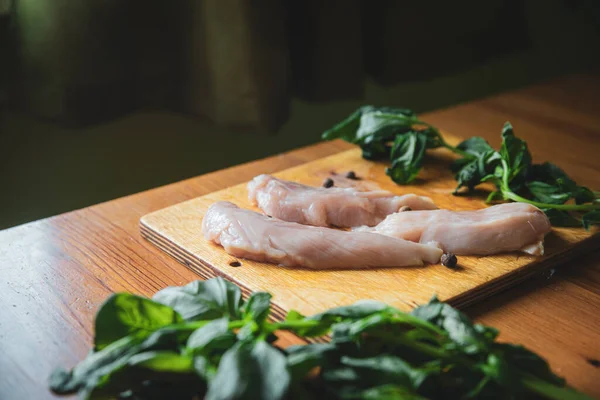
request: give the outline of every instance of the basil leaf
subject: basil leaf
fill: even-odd
[[[96,315],[95,324],[95,349],[100,350],[117,340],[129,335],[137,335],[144,337],[161,327],[182,322],[182,317],[175,311],[171,308],[143,297],[125,293],[119,293],[111,296],[101,307]]]
[[[544,163],[532,165],[528,175],[528,180],[533,181],[538,181],[557,186],[561,191],[568,192],[574,192],[578,185],[560,168],[554,164],[547,162]]]
[[[333,319],[321,319],[319,324],[315,325],[312,324],[308,325],[300,325],[289,328],[291,329],[289,330],[300,336],[307,337],[314,337],[323,336],[327,334],[330,330],[331,324],[333,321]],[[291,310],[287,315],[285,321],[290,322],[308,320],[311,318],[305,316],[294,310]]]
[[[391,145],[388,145],[387,141],[370,141],[361,145],[362,155],[363,158],[369,160],[378,161],[386,159],[389,159],[391,152]]]
[[[190,356],[182,355],[173,351],[149,351],[137,354],[131,357],[128,361],[128,365],[149,369],[158,372],[189,373],[194,372],[193,364],[193,360]]]
[[[517,345],[505,343],[494,343],[494,351],[501,355],[512,368],[517,368],[542,379],[560,386],[565,385],[565,380],[552,372],[547,362],[541,357],[520,345]]]
[[[499,191],[492,191],[488,196],[486,199],[486,203],[490,203],[496,200],[502,200],[502,193]]]
[[[499,331],[495,328],[479,324],[475,324],[474,327],[477,332],[485,338],[485,340],[490,341],[494,341],[497,337],[499,333]]]
[[[563,210],[551,209],[544,208],[543,210],[550,221],[551,225],[559,227],[581,227],[582,221],[576,218],[568,212]]]
[[[422,385],[432,372],[415,368],[397,356],[385,354],[367,358],[363,358],[341,357],[341,364],[351,367],[356,371],[362,380],[367,382],[371,385],[377,385],[392,382],[401,384],[416,391]]]
[[[214,378],[209,384],[209,388],[206,396],[206,400],[239,399],[254,399],[275,400],[283,398],[287,391],[290,381],[290,376],[287,369],[285,356],[279,351],[264,341],[256,342],[239,342],[224,353],[219,364],[217,372]]]
[[[593,192],[593,191],[586,187],[582,186],[577,186],[577,188],[573,191],[572,196],[575,200],[576,204],[581,204],[593,202],[595,199],[596,201],[596,197]]]
[[[329,343],[322,344],[317,342],[316,344],[312,344],[291,346],[285,349],[287,356],[287,367],[293,379],[298,380],[304,379],[307,373],[314,368],[325,364],[329,358],[338,353],[337,347],[333,344]]]
[[[199,320],[207,320],[220,318],[226,316],[233,320],[241,318],[240,308],[242,301],[240,289],[235,285],[219,277],[204,281],[195,281],[183,287],[169,287],[158,292],[153,296],[153,300],[171,307],[181,314],[186,321]]]
[[[435,297],[427,304],[416,308],[410,313],[414,316],[431,323],[445,330],[453,341],[462,347],[467,354],[476,352],[487,349],[488,345],[493,339],[477,328],[467,316],[449,305],[441,302]]]
[[[528,147],[525,141],[515,136],[514,134],[512,125],[508,122],[506,122],[502,131],[502,143],[500,151],[501,158],[508,164],[509,170],[509,181],[519,178],[524,180],[524,176],[531,165],[531,156],[529,152]]]
[[[73,393],[77,391],[83,391],[88,394],[97,388],[101,388],[110,383],[110,377],[127,366],[130,358],[139,353],[151,349],[176,349],[181,341],[185,341],[192,331],[189,327],[172,325],[161,328],[151,334],[145,339],[135,335],[126,336],[109,344],[98,351],[92,352],[81,362],[70,371],[66,371],[59,369],[53,372],[50,378],[49,386],[55,393],[62,394]]]
[[[455,175],[455,179],[458,184],[454,191],[455,195],[461,187],[467,187],[470,192],[473,188],[480,183],[483,176],[480,171],[478,165],[478,160],[476,159],[474,160],[468,161],[465,163],[454,163],[455,168],[459,168]]]
[[[421,135],[425,136],[427,140],[427,149],[434,149],[439,147],[443,145],[443,139],[440,134],[436,129],[432,127],[427,128],[422,130],[416,131]]]
[[[390,140],[395,134],[404,132],[411,129],[416,120],[416,116],[412,111],[408,110],[385,107],[376,108],[374,107],[364,107],[361,114],[359,127],[356,133],[355,143],[367,142],[367,140]]]
[[[472,137],[457,145],[457,148],[475,156],[477,156],[494,150],[489,144],[486,140],[481,137]]]
[[[92,399],[103,399],[114,398],[113,394],[125,391],[136,394],[142,398],[190,398],[204,390],[205,384],[200,377],[194,374],[192,357],[173,351],[166,351],[148,351],[139,353],[130,357],[126,364],[105,374],[96,382],[85,387],[80,393],[80,397]]]
[[[344,340],[348,339],[351,340],[356,340],[361,334],[365,333],[369,330],[390,323],[390,315],[386,313],[382,312],[370,315],[361,319],[349,322],[337,328],[334,333],[337,339]]]
[[[217,370],[217,366],[209,360],[206,356],[202,355],[195,355],[193,361],[194,366],[194,370],[198,376],[202,377],[204,380],[209,381],[215,376]]]
[[[319,314],[307,318],[311,320],[321,320],[333,317],[357,319],[366,317],[373,314],[386,310],[396,310],[382,302],[372,300],[360,300],[349,306],[336,307]]]
[[[214,349],[226,349],[232,346],[236,340],[236,336],[228,327],[228,320],[225,318],[221,318],[210,322],[193,332],[188,339],[186,345],[187,349],[195,354],[201,353],[205,354]]]
[[[251,319],[260,324],[261,324],[268,318],[270,311],[270,301],[272,297],[271,293],[261,292],[252,293],[241,309],[242,311],[242,315],[244,319]]]
[[[362,155],[365,159],[376,160],[389,157],[391,149],[387,142],[393,141],[396,135],[410,131],[417,120],[416,115],[411,110],[386,107],[363,106],[356,111],[344,120],[329,130],[323,133],[322,138],[328,140],[339,138],[360,146],[362,150]]]
[[[366,317],[370,315],[378,313],[383,310],[391,310],[398,311],[384,303],[372,300],[361,300],[352,305],[333,308],[325,312],[308,317],[306,317],[294,310],[290,311],[286,317],[286,321],[317,321],[321,323],[317,325],[312,324],[307,326],[300,325],[296,327],[290,327],[289,330],[299,335],[307,337],[321,336],[328,333],[333,323],[341,321],[345,319],[358,319]]]
[[[51,390],[58,394],[66,394],[73,393],[86,387],[92,389],[100,382],[101,378],[125,366],[131,356],[141,349],[141,339],[130,336],[126,336],[106,346],[100,351],[91,353],[80,363],[70,371],[59,369],[55,370],[50,377],[49,384]]]
[[[355,320],[364,318],[381,312],[385,310],[395,310],[395,309],[381,302],[373,300],[360,300],[349,306],[338,307],[332,308],[322,313],[306,318],[307,320],[324,322],[322,323],[329,325],[346,320]],[[340,324],[336,324],[337,332],[334,332],[334,336],[340,339],[344,336],[340,334],[342,328],[348,328]]]
[[[150,334],[142,343],[144,349],[157,348],[163,349],[168,348],[176,348],[179,343],[186,341],[189,337],[198,327],[182,324],[180,325],[173,325],[164,327]]]
[[[518,374],[506,359],[494,353],[490,353],[487,358],[486,363],[480,365],[479,368],[489,377],[506,389],[509,389],[515,392],[522,391],[522,386]]]
[[[582,221],[582,223],[584,228],[589,231],[592,225],[600,224],[600,210],[596,210],[585,213],[583,216]]]
[[[528,177],[529,181],[527,186],[534,200],[548,204],[563,204],[573,198],[576,204],[581,204],[590,203],[596,200],[596,196],[589,188],[577,185],[564,171],[554,164],[546,162],[546,163],[533,165],[530,170]],[[595,214],[585,217],[580,221],[564,210],[544,209],[553,225],[557,226],[574,227],[581,226],[581,222],[588,230]]]
[[[544,203],[551,204],[563,204],[570,199],[571,193],[562,191],[561,188],[554,185],[543,182],[537,181],[533,181],[525,183],[534,200]]]
[[[345,119],[328,130],[322,134],[322,139],[327,140],[331,140],[339,138],[349,142],[354,143],[356,137],[356,133],[358,129],[361,117],[364,107],[361,107]]]
[[[594,201],[595,197],[594,193],[587,187],[577,185],[564,171],[554,164],[546,162],[547,163],[532,165],[527,179],[530,181],[527,185],[534,198],[540,201],[551,204],[563,204],[570,199],[574,198],[577,204],[581,204]],[[552,198],[546,198],[534,189],[529,188],[531,184],[538,185],[545,184],[547,193],[554,189],[552,193],[554,198],[554,203]],[[560,195],[560,200],[565,199],[562,203],[557,203]],[[543,198],[549,201],[542,201]]]
[[[356,385],[359,385],[360,377],[358,373],[354,368],[342,366],[337,366],[333,368],[326,369],[321,373],[321,377],[328,383],[345,383],[356,382]]]
[[[396,132],[409,129],[416,119],[416,115],[411,110],[386,107],[362,106],[348,117],[333,127],[322,134],[322,139],[329,140],[339,138],[349,142],[361,145],[370,142],[388,140],[392,139]]]
[[[474,159],[461,159],[453,164],[452,169],[456,172],[455,179],[457,180],[458,184],[454,192],[456,194],[461,187],[466,187],[471,190],[480,183],[490,180],[494,181],[498,179],[496,172],[500,159],[500,154],[492,150],[484,153],[480,153]]]
[[[401,135],[397,135],[392,148],[391,156],[392,162],[391,167],[386,169],[386,175],[390,176],[393,181],[399,184],[406,184],[412,182],[416,177],[422,166],[423,160],[427,146],[428,140],[427,136],[416,131],[410,131]]]

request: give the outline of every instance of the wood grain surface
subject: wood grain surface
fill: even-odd
[[[438,265],[398,268],[373,268],[353,270],[315,270],[283,267],[277,265],[232,257],[221,247],[204,239],[202,232],[202,220],[209,206],[219,201],[230,201],[243,208],[261,212],[249,202],[246,182],[238,185],[156,211],[141,218],[140,227],[144,237],[204,278],[222,276],[238,284],[246,294],[256,291],[270,291],[273,295],[273,309],[278,319],[284,319],[289,310],[296,310],[308,316],[329,308],[350,304],[362,299],[372,299],[382,301],[404,310],[408,310],[425,303],[435,294],[441,299],[461,308],[514,285],[531,276],[548,268],[557,266],[600,246],[598,228],[587,231],[582,228],[555,228],[546,238],[546,256],[538,257],[515,252],[484,257],[460,256],[458,268],[451,269]],[[332,178],[338,187],[355,187],[360,190],[384,189],[399,195],[409,193],[430,197],[439,208],[455,210],[472,210],[486,207],[485,200],[490,192],[480,189],[476,197],[456,196],[452,194],[456,185],[453,175],[448,169],[451,159],[444,150],[433,152],[428,157],[416,183],[398,187],[385,173],[386,164],[362,159],[360,149],[356,148],[275,173],[279,178],[319,187],[325,179]],[[347,171],[354,171],[361,179],[357,181],[344,178]],[[443,136],[453,144],[460,140],[446,133]]]
[[[0,232],[0,399],[38,399],[53,398],[46,388],[47,376],[57,366],[71,367],[85,356],[92,343],[93,319],[98,306],[112,292],[123,290],[147,296],[166,286],[184,284],[197,278],[196,274],[142,238],[138,228],[139,219],[145,214],[246,181],[261,173],[273,173],[352,148],[341,141],[320,144],[209,174],[77,211],[17,227]],[[467,312],[479,322],[500,328],[500,340],[521,343],[547,358],[556,372],[566,377],[570,384],[594,397],[600,397],[600,370],[593,361],[600,358],[600,251],[596,251],[468,308]],[[502,124],[509,119],[517,133],[528,141],[536,161],[550,160],[560,165],[580,183],[600,189],[600,75],[580,74],[423,115],[425,120],[445,130],[463,136],[482,135],[497,147]],[[286,336],[281,344],[293,343],[295,339]]]

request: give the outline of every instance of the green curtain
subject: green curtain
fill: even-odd
[[[139,109],[164,109],[196,115],[223,126],[273,132],[287,120],[292,95],[308,101],[326,101],[342,99],[361,99],[366,78],[384,84],[394,84],[405,80],[425,79],[527,47],[523,2],[506,0],[447,2],[417,2],[405,0],[100,0],[14,0],[11,14],[14,45],[14,72],[11,76],[11,104],[22,111],[68,125],[84,125],[102,122]]]

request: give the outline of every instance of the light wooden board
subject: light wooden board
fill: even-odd
[[[346,305],[361,299],[377,299],[406,310],[426,302],[435,294],[441,299],[459,307],[478,301],[544,270],[562,264],[591,249],[598,247],[600,236],[597,231],[588,232],[580,228],[556,228],[546,237],[546,256],[536,257],[517,253],[483,257],[459,257],[459,268],[453,270],[437,265],[414,268],[405,268],[320,271],[287,268],[276,265],[235,258],[229,255],[220,247],[204,239],[201,230],[203,215],[212,203],[223,200],[231,201],[243,208],[253,208],[248,201],[245,183],[178,204],[141,217],[140,228],[144,237],[204,278],[222,276],[238,284],[245,296],[254,291],[266,290],[273,294],[274,312],[276,318],[283,318],[288,311],[293,309],[305,314],[312,314],[334,306]],[[326,177],[332,177],[338,186],[356,186],[363,189],[381,188],[398,194],[414,193],[431,197],[439,207],[456,210],[478,209],[486,206],[484,202],[488,192],[483,190],[470,197],[451,195],[456,183],[447,168],[450,160],[443,151],[433,151],[415,185],[397,186],[385,174],[385,164],[363,160],[357,148],[276,173],[278,177],[319,187]],[[344,174],[352,169],[362,180],[354,181],[344,178]],[[229,266],[234,261],[241,263],[240,267]]]

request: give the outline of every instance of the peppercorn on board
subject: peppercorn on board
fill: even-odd
[[[169,207],[144,216],[140,221],[141,234],[149,241],[204,278],[222,276],[240,285],[245,296],[254,291],[268,291],[273,294],[274,316],[282,319],[291,308],[305,314],[311,314],[336,306],[349,304],[361,299],[376,299],[406,310],[428,301],[433,294],[457,307],[463,307],[514,285],[549,268],[558,266],[600,245],[600,233],[598,228],[587,231],[582,228],[555,228],[545,239],[546,255],[539,257],[516,253],[488,256],[459,256],[457,268],[450,269],[438,264],[421,267],[387,268],[375,268],[355,270],[315,270],[286,268],[281,266],[236,258],[226,253],[223,248],[204,239],[201,228],[203,215],[211,204],[223,200],[230,201],[243,208],[258,210],[250,205],[246,187],[244,183]],[[472,196],[456,196],[452,194],[456,183],[447,167],[450,156],[438,151],[431,151],[432,160],[426,163],[417,180],[411,185],[397,186],[385,174],[386,164],[364,160],[358,148],[340,153],[273,174],[280,178],[320,187],[329,177],[336,186],[353,187],[366,190],[383,189],[398,194],[413,193],[430,197],[438,207],[454,210],[471,210],[485,207],[487,192],[481,191]],[[345,178],[348,171],[353,171],[360,180]],[[458,142],[458,138],[443,134],[453,142]]]

